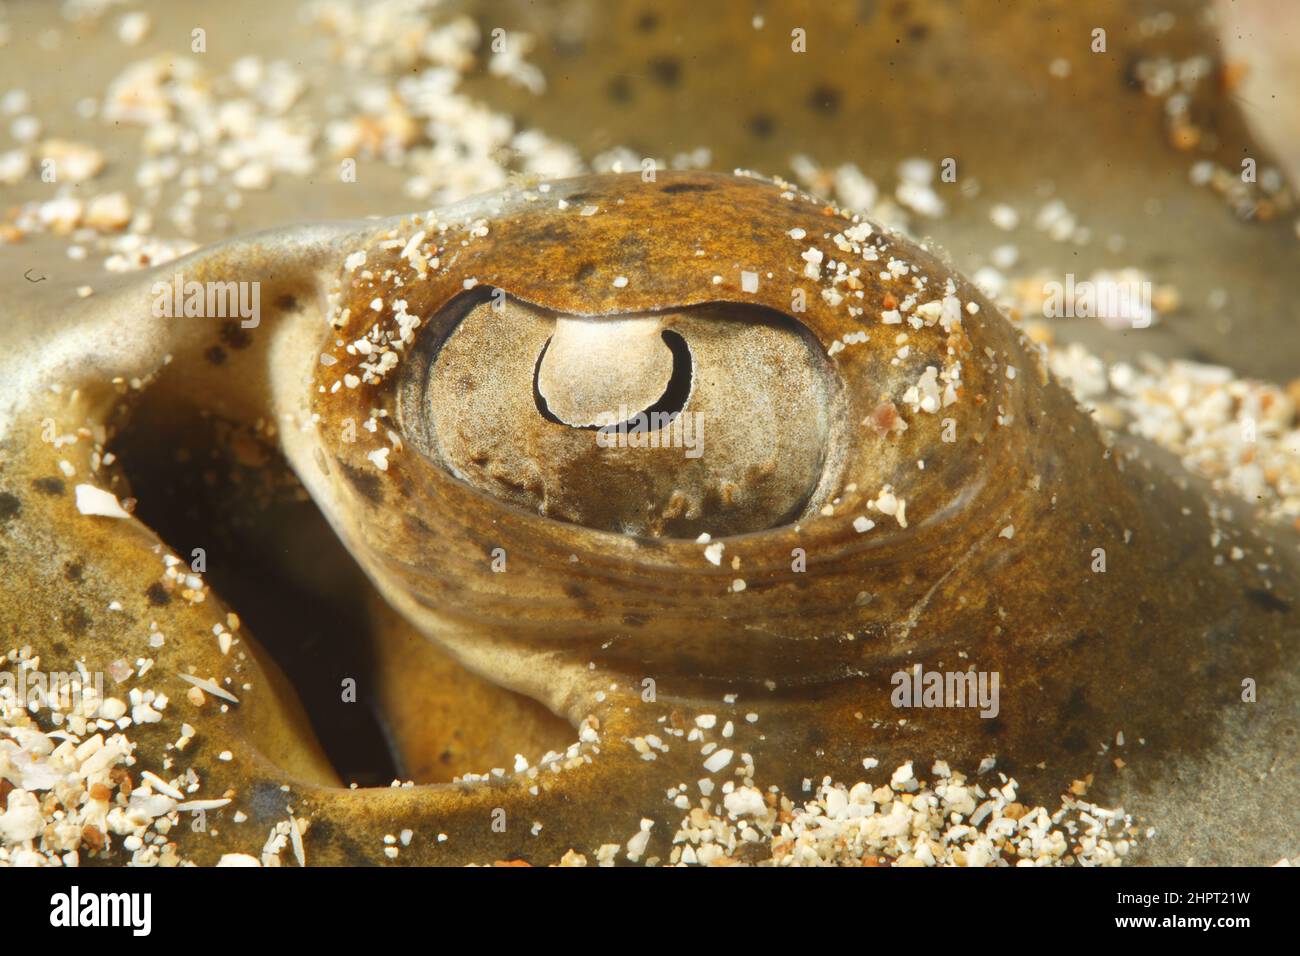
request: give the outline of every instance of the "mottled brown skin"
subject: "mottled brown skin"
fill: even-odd
[[[791,0],[763,6],[678,0],[610,5],[479,0],[485,22],[514,23],[540,38],[532,55],[549,80],[544,97],[482,77],[471,84],[475,95],[593,155],[620,144],[661,158],[706,146],[712,168],[781,172],[795,153],[809,156],[828,171],[816,190],[829,192],[834,168],[852,162],[887,194],[903,158],[955,159],[957,181],[935,183],[948,211],[941,218],[916,217],[915,228],[939,242],[968,275],[988,263],[991,250],[1011,240],[1020,250],[1022,269],[1082,275],[1133,266],[1181,292],[1176,320],[1118,338],[1093,323],[1054,322],[1057,340],[1082,342],[1108,356],[1130,357],[1136,350],[1195,357],[1280,383],[1295,377],[1296,355],[1289,338],[1300,319],[1300,281],[1293,266],[1296,201],[1290,186],[1277,196],[1241,183],[1251,211],[1235,209],[1216,191],[1190,184],[1192,164],[1206,159],[1236,177],[1246,156],[1270,166],[1268,100],[1285,101],[1287,88],[1247,90],[1235,80],[1260,64],[1230,59],[1219,43],[1215,4],[1199,0],[1025,0],[963,4],[944,0]],[[1187,97],[1192,136],[1178,135],[1163,98],[1144,93],[1136,68],[1143,60],[1178,62],[1208,57],[1206,76]],[[1094,237],[1086,244],[1061,243],[1029,225],[1047,194],[1072,209]],[[987,210],[1000,201],[1019,209],[1025,225],[1010,236],[991,222]],[[1092,52],[1094,29],[1106,30],[1106,52]],[[793,29],[804,30],[806,53],[791,51]],[[1054,76],[1049,67],[1058,60],[1069,64],[1069,77]],[[1225,309],[1209,305],[1214,289],[1228,295]],[[1172,15],[1163,28],[1151,30],[1152,20]],[[569,12],[582,26],[575,43]],[[1118,252],[1105,240],[1122,237]]]
[[[0,623],[11,645],[30,643],[53,668],[82,657],[92,670],[146,654],[142,634],[153,619],[169,637],[144,685],[168,692],[173,708],[163,726],[134,728],[143,768],[156,769],[182,718],[200,730],[185,759],[204,779],[204,794],[234,797],[209,834],[172,831],[184,857],[206,864],[231,851],[256,852],[286,808],[313,823],[305,838],[310,863],[382,863],[383,836],[410,828],[418,835],[396,862],[439,865],[521,858],[539,864],[630,838],[642,817],[657,821],[648,855],[665,858],[680,813],[663,798],[667,788],[705,776],[697,746],[662,733],[710,712],[738,728],[728,747],[754,755],[758,782],[799,795],[804,777],[858,780],[864,755],[887,767],[939,757],[971,772],[987,753],[1024,784],[1024,800],[1052,802],[1071,780],[1096,772],[1095,798],[1157,786],[1168,768],[1191,775],[1215,749],[1282,733],[1292,719],[1297,571],[1290,555],[1225,522],[1250,559],[1216,566],[1202,489],[1107,444],[1065,391],[1047,378],[1012,326],[967,282],[901,236],[887,236],[888,249],[981,310],[962,316],[962,397],[939,416],[903,412],[910,428],[886,439],[859,425],[885,395],[898,397],[950,344],[938,326],[911,333],[912,356],[895,368],[893,334],[877,321],[890,287],[866,273],[863,320],[832,309],[801,274],[801,251],[850,224],[825,205],[750,177],[661,173],[656,182],[615,175],[555,183],[546,202],[526,201],[527,186],[438,212],[446,270],[403,288],[410,313],[426,318],[408,357],[382,384],[327,390],[359,360],[338,347],[392,313],[368,311],[376,291],[340,267],[346,254],[365,247],[374,272],[398,256],[377,243],[415,231],[410,220],[297,229],[212,248],[67,308],[78,337],[12,351],[3,437]],[[472,277],[531,303],[570,314],[605,315],[719,302],[753,302],[788,314],[792,286],[807,287],[807,311],[794,316],[821,345],[864,327],[871,339],[829,356],[847,405],[827,461],[838,462],[835,514],[727,540],[722,567],[712,566],[694,541],[629,538],[525,513],[455,479],[422,451],[402,395],[418,394],[421,351],[445,331],[435,318]],[[163,568],[157,537],[140,523],[78,515],[71,486],[90,472],[88,443],[56,450],[36,437],[46,416],[110,440],[140,402],[204,410],[237,421],[274,420],[279,448],[377,590],[406,621],[378,614],[383,703],[407,765],[430,781],[449,776],[419,759],[449,737],[448,713],[468,726],[501,728],[497,742],[473,733],[451,773],[509,766],[514,751],[556,746],[564,731],[531,698],[570,724],[595,716],[602,739],[590,762],[533,781],[506,773],[492,782],[352,790],[339,786],[287,684],[244,632],[246,656],[221,657],[209,629],[226,615],[219,594],[198,605],[151,599]],[[151,281],[179,270],[194,278],[262,280],[263,324],[242,339],[206,320],[158,320],[149,315]],[[889,675],[918,661],[928,669],[999,670],[1002,714],[984,721],[972,710],[894,710]],[[378,440],[339,441],[343,419],[364,422],[373,407],[388,410],[405,443],[382,473],[365,457]],[[211,698],[198,714],[185,699],[179,672],[234,679],[241,703],[220,714]],[[909,501],[906,530],[878,515],[874,531],[858,535],[850,521],[886,481]],[[341,333],[324,326],[332,292],[366,321]],[[1125,770],[1097,751],[1119,731],[1146,745],[1124,751]],[[1140,858],[1183,862],[1188,846],[1173,833]],[[646,762],[627,741],[656,732],[671,749]],[[1268,689],[1254,706],[1238,702],[1243,676]],[[1177,818],[1159,792],[1135,811]],[[764,276],[756,295],[739,292],[741,267]],[[225,363],[200,359],[219,341],[232,346]],[[955,419],[957,442],[940,441],[941,417]],[[140,393],[110,384],[116,376],[147,380]],[[1091,572],[1094,547],[1107,549],[1107,573]],[[59,483],[59,459],[70,459],[80,477]],[[494,547],[506,548],[508,571],[491,571]],[[791,549],[806,550],[807,571],[791,570]],[[489,234],[470,239],[468,224],[485,217]],[[494,809],[506,809],[506,832],[492,829]],[[124,479],[94,479],[125,497]]]

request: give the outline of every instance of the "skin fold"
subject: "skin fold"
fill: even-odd
[[[311,822],[303,843],[314,864],[375,862],[387,833],[447,834],[403,848],[403,864],[557,860],[566,851],[628,840],[642,819],[656,821],[648,853],[663,856],[678,813],[662,793],[705,774],[697,747],[678,739],[649,761],[630,742],[712,713],[735,722],[734,749],[752,754],[758,782],[796,793],[804,777],[853,779],[868,754],[885,766],[940,758],[971,769],[991,753],[1032,800],[1050,800],[1072,780],[1094,773],[1093,799],[1121,801],[1161,835],[1137,849],[1139,861],[1178,862],[1207,852],[1192,819],[1212,818],[1223,840],[1207,851],[1221,862],[1258,862],[1277,840],[1250,839],[1247,822],[1274,812],[1292,765],[1276,759],[1294,728],[1296,566],[1291,551],[1220,515],[1204,489],[1148,451],[1109,441],[1044,370],[1032,348],[975,288],[919,245],[873,226],[863,239],[911,268],[907,283],[864,270],[860,318],[821,294],[801,254],[812,245],[831,257],[852,220],[812,197],[753,177],[665,172],[649,183],[633,173],[518,187],[418,217],[284,229],[208,248],[79,302],[49,300],[6,323],[3,426],[4,588],[0,620],[54,665],[80,656],[92,671],[139,655],[146,620],[167,633],[147,682],[182,697],[181,672],[230,681],[240,701],[222,712],[211,697],[193,718],[202,737],[186,755],[212,793],[228,793],[259,834],[288,811]],[[805,343],[824,351],[811,363],[831,398],[822,469],[794,521],[725,538],[717,566],[694,537],[630,536],[539,513],[450,471],[428,417],[428,376],[469,302],[496,290],[536,311],[600,324],[622,315],[681,314],[730,303],[681,328],[701,382],[727,354],[729,324],[782,314],[802,329],[789,368],[803,367]],[[147,421],[195,429],[211,418],[250,426],[269,455],[282,456],[384,603],[370,611],[382,698],[398,753],[433,780],[472,770],[472,760],[583,741],[559,770],[503,773],[486,781],[346,789],[325,760],[289,685],[246,628],[228,657],[210,635],[229,610],[215,591],[198,604],[158,590],[168,549],[141,521],[79,514],[71,487],[83,477],[125,499],[128,477],[110,465],[94,471],[90,455]],[[1000,672],[1001,709],[993,720],[964,709],[895,710],[889,676],[914,665]],[[255,329],[204,317],[154,317],[154,283],[178,273],[196,281],[259,281],[263,312]],[[597,469],[584,444],[534,444],[568,438],[574,427],[533,412],[492,440],[497,480],[513,488],[528,449],[545,447]],[[961,310],[910,332],[910,355],[896,364],[898,329],[876,318],[917,280]],[[907,409],[903,395],[928,366],[945,367],[961,360],[959,397],[936,414]],[[173,832],[184,857],[202,863],[261,841],[222,821],[212,833]],[[390,369],[349,347],[376,327],[400,340],[401,312],[421,318]],[[504,346],[458,372],[501,391],[519,377]],[[450,724],[494,726],[506,752],[469,735],[429,765]],[[768,443],[704,446],[741,475]],[[907,500],[906,523],[867,507],[886,484]],[[1119,732],[1142,742],[1120,770],[1098,746]],[[86,438],[59,448],[35,438],[48,418]],[[683,476],[691,461],[661,448],[643,467]],[[163,752],[162,730],[137,727],[144,767]],[[1224,803],[1222,787],[1251,773],[1266,781]],[[872,428],[890,399],[907,430]],[[692,391],[683,412],[707,396],[728,410],[726,392]],[[1243,677],[1262,687],[1258,703],[1241,703]],[[509,341],[517,312],[503,310],[497,335]],[[1214,562],[1230,542],[1251,560]],[[866,341],[832,351],[831,343],[865,329]],[[863,534],[851,521],[870,512],[878,526]],[[1094,548],[1106,549],[1107,571],[1093,571]],[[793,288],[807,289],[803,312],[791,309]]]

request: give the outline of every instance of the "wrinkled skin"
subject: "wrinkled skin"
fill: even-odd
[[[695,748],[679,743],[650,763],[623,741],[708,711],[737,721],[736,746],[753,754],[761,779],[794,792],[806,775],[852,776],[863,755],[973,765],[989,752],[1039,800],[1090,771],[1105,795],[1213,763],[1226,736],[1259,741],[1287,726],[1290,698],[1280,691],[1247,708],[1238,701],[1243,675],[1270,689],[1287,683],[1297,568],[1248,530],[1232,531],[1253,560],[1214,565],[1207,505],[1193,486],[1105,444],[1084,412],[1042,371],[1013,328],[962,277],[952,275],[959,300],[980,305],[951,335],[937,325],[912,332],[909,361],[892,366],[894,328],[828,357],[842,422],[857,422],[954,347],[963,358],[961,399],[948,409],[959,439],[943,443],[939,415],[911,414],[901,436],[832,429],[825,455],[832,485],[813,492],[798,522],[726,540],[726,564],[714,568],[693,539],[628,537],[542,516],[453,477],[417,434],[425,343],[471,276],[517,300],[573,317],[636,314],[724,301],[784,310],[801,277],[797,226],[814,238],[850,225],[821,204],[751,178],[665,173],[653,184],[634,176],[583,178],[551,186],[572,208],[529,201],[526,188],[440,210],[430,252],[453,264],[401,286],[411,314],[432,317],[396,370],[378,382],[331,389],[364,359],[341,348],[375,322],[392,323],[392,302],[372,310],[378,286],[340,263],[361,248],[374,275],[411,268],[381,242],[428,225],[407,220],[289,230],[206,250],[162,269],[202,281],[258,276],[271,310],[221,365],[200,359],[224,334],[212,320],[153,318],[148,274],[68,312],[76,333],[11,351],[5,439],[7,627],[55,659],[73,647],[92,665],[138,654],[140,622],[167,615],[169,644],[157,653],[150,684],[181,693],[175,672],[236,677],[239,706],[202,715],[205,743],[189,756],[213,793],[229,790],[256,823],[282,818],[287,803],[309,819],[308,857],[319,863],[372,861],[386,832],[435,829],[451,839],[404,850],[403,863],[555,859],[566,850],[625,840],[641,817],[660,820],[656,841],[672,828],[661,793],[701,774]],[[216,594],[200,605],[148,605],[162,569],[155,536],[140,523],[80,515],[56,462],[64,456],[85,474],[90,443],[56,450],[29,437],[46,417],[101,433],[131,426],[132,407],[185,402],[233,420],[278,422],[279,449],[379,593],[416,630],[471,673],[540,702],[574,726],[591,714],[600,721],[601,750],[591,763],[550,775],[535,797],[524,780],[369,791],[340,789],[282,679],[245,633],[249,659],[223,658],[208,635],[225,610]],[[991,722],[966,709],[911,711],[902,726],[889,702],[889,675],[914,663],[1000,671],[1002,712]],[[429,696],[464,697],[464,723],[500,716],[496,697],[408,643],[401,677],[385,696],[396,726],[418,736]],[[797,320],[821,347],[865,325],[813,294]],[[910,500],[906,529],[889,519],[864,537],[848,522],[886,482]],[[364,423],[375,408],[403,430],[403,446],[380,471],[367,456],[384,442],[363,428],[355,442],[338,438],[347,418]],[[951,275],[934,257],[897,236],[885,236],[882,258],[901,257],[938,290]],[[1187,793],[1168,787],[1131,806],[1160,828],[1186,809]],[[1119,775],[1095,751],[1118,730],[1146,741]],[[526,705],[512,707],[524,742],[554,740],[554,727]],[[180,834],[182,852],[202,863],[230,848],[220,839]],[[488,826],[492,808],[545,824],[540,836]],[[545,238],[565,245],[580,269],[560,282]],[[519,438],[572,427],[538,415],[516,424]],[[863,275],[868,316],[885,308],[885,281]],[[1146,851],[1155,861],[1186,855],[1176,831]],[[740,292],[737,260],[765,277],[755,294]],[[151,380],[136,399],[109,384],[114,378]],[[1270,799],[1263,788],[1237,800],[1253,814]],[[1108,550],[1108,574],[1090,571],[1093,547]],[[635,263],[639,280],[619,290],[610,281]],[[792,548],[806,550],[807,572],[791,573]],[[504,574],[490,567],[494,547],[508,555]],[[113,599],[126,605],[122,616],[95,613]],[[819,514],[825,498],[839,499],[836,518]],[[645,677],[657,683],[655,702],[640,697]],[[97,481],[126,497],[111,471]],[[646,467],[682,467],[674,457]],[[1257,758],[1242,746],[1239,767]]]

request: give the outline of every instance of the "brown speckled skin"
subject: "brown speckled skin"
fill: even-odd
[[[824,235],[849,225],[831,209],[758,179],[664,172],[651,184],[630,175],[556,182],[544,201],[527,201],[523,187],[438,212],[444,271],[403,289],[411,314],[434,317],[471,279],[556,311],[597,315],[720,301],[753,302],[788,313],[792,285],[807,288],[807,312],[796,316],[822,345],[864,327],[871,339],[830,357],[848,404],[829,459],[839,466],[835,515],[727,540],[722,567],[709,565],[696,542],[623,538],[517,511],[458,481],[421,453],[402,394],[418,387],[419,348],[380,384],[327,391],[354,363],[322,321],[335,286],[360,323],[337,337],[349,341],[392,314],[367,311],[376,291],[339,268],[348,252],[367,247],[369,270],[399,263],[377,240],[415,231],[407,220],[293,231],[206,251],[159,274],[263,279],[263,302],[294,301],[267,314],[238,358],[214,370],[196,362],[214,336],[211,324],[147,320],[147,274],[74,315],[95,333],[49,368],[63,394],[32,386],[6,412],[0,491],[17,501],[2,530],[0,624],[10,644],[29,643],[56,667],[82,655],[91,669],[146,653],[142,630],[154,619],[169,637],[144,682],[174,698],[167,723],[137,733],[141,767],[155,769],[180,715],[200,730],[185,759],[204,779],[204,796],[233,795],[213,834],[173,831],[183,856],[205,864],[232,850],[255,853],[287,806],[313,821],[305,840],[310,863],[383,863],[383,835],[415,830],[397,863],[555,862],[564,851],[627,841],[643,817],[657,821],[648,855],[666,857],[679,812],[663,798],[667,788],[704,777],[698,746],[663,733],[706,712],[736,723],[733,749],[754,755],[758,782],[799,795],[804,777],[858,780],[864,755],[878,758],[884,775],[901,761],[940,758],[971,772],[987,753],[1025,785],[1025,800],[1052,802],[1071,779],[1097,772],[1096,798],[1141,792],[1172,767],[1185,777],[1226,741],[1244,751],[1294,722],[1294,698],[1262,691],[1260,704],[1239,703],[1243,676],[1271,689],[1293,682],[1297,567],[1249,531],[1232,531],[1250,559],[1215,566],[1206,501],[1197,486],[1105,444],[1086,414],[1042,371],[1011,325],[962,277],[952,275],[962,302],[980,303],[978,315],[963,314],[961,400],[937,416],[904,412],[910,428],[886,440],[858,425],[885,393],[897,400],[928,365],[942,365],[949,342],[938,326],[911,333],[911,356],[894,367],[896,327],[877,323],[888,284],[866,271],[863,320],[829,307],[801,272],[808,244],[838,255]],[[537,699],[572,723],[595,714],[602,739],[591,763],[531,780],[373,790],[338,788],[292,698],[266,662],[221,657],[208,628],[225,613],[216,594],[197,607],[146,604],[163,565],[148,528],[77,514],[70,480],[58,491],[35,490],[65,456],[85,475],[84,446],[56,451],[35,438],[45,415],[89,428],[129,424],[106,378],[157,373],[159,390],[233,417],[275,419],[285,455],[376,588],[411,624],[475,674]],[[889,675],[912,665],[1001,672],[1001,715],[984,721],[972,710],[894,710]],[[364,421],[372,408],[387,409],[406,439],[383,473],[365,458],[379,441],[339,442],[342,420]],[[191,715],[177,671],[250,683],[231,712]],[[850,524],[885,482],[908,500],[908,528],[884,518],[865,536]],[[936,257],[895,235],[887,247],[941,288],[950,273]],[[457,694],[454,678],[430,687],[415,680],[390,695],[415,710],[429,693]],[[646,762],[626,740],[654,732],[671,748]],[[1121,772],[1099,750],[1121,729],[1130,742]],[[1188,852],[1176,835],[1141,858],[1182,862]],[[1172,817],[1171,796],[1156,794],[1135,811]],[[764,276],[755,296],[739,292],[741,267]],[[491,698],[480,698],[464,720],[494,720]],[[85,565],[81,584],[70,586],[62,570],[73,559]],[[492,573],[490,551],[506,548],[508,571]],[[941,418],[956,420],[957,442],[940,441]],[[118,351],[101,355],[99,333],[119,336]],[[791,571],[791,549],[806,550],[807,572]],[[1107,550],[1107,573],[1090,571],[1096,547]],[[505,833],[491,828],[493,809],[506,809]],[[489,234],[469,239],[468,224],[483,218]],[[238,807],[251,817],[240,829],[226,815]],[[613,275],[634,276],[627,289],[612,288]],[[126,607],[117,617],[101,610],[113,599]],[[417,337],[445,332],[427,321]],[[1236,862],[1229,847],[1206,851]]]

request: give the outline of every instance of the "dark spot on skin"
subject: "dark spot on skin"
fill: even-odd
[[[145,594],[150,604],[159,607],[164,606],[170,603],[171,597],[160,582],[155,582],[149,586],[146,590]]]
[[[645,261],[648,255],[645,240],[638,236],[630,235],[618,239],[615,259],[619,265],[630,271],[636,271]]]
[[[859,0],[855,14],[858,21],[863,24],[868,23],[879,14],[878,4],[877,0]]]
[[[284,311],[291,311],[297,308],[298,303],[296,297],[291,294],[283,294],[275,300],[275,305],[277,309]]]
[[[1121,75],[1124,86],[1131,91],[1141,91],[1143,87],[1139,74],[1139,69],[1144,58],[1139,55],[1132,55],[1128,60]]]
[[[570,234],[563,224],[558,221],[552,220],[537,228],[533,233],[534,241],[548,243],[561,243],[567,241]]]
[[[612,101],[619,103],[626,103],[630,101],[632,97],[632,91],[630,83],[626,76],[615,76],[609,82],[607,89],[607,94]]]
[[[922,23],[917,23],[912,25],[908,29],[908,35],[910,39],[920,42],[924,40],[929,35],[929,26]]]
[[[348,833],[346,827],[338,827],[326,819],[313,819],[312,828],[304,839],[337,849],[349,866],[360,866],[367,858],[368,849],[363,848],[358,840]],[[262,823],[274,822],[274,817],[266,817]],[[282,818],[287,812],[287,808],[278,816]]]
[[[77,561],[66,565],[64,572],[65,579],[71,582],[80,582],[83,577],[84,566],[81,562]]]
[[[637,30],[647,33],[652,32],[659,26],[659,17],[654,11],[646,11],[639,15],[636,21]]]
[[[675,194],[697,192],[707,192],[716,189],[715,185],[711,184],[683,182],[670,184],[663,187],[662,192],[670,194]]]
[[[67,647],[65,643],[61,641],[54,641],[51,646],[54,653],[61,656],[67,654]]]
[[[838,112],[841,101],[841,93],[836,88],[823,84],[814,88],[808,96],[808,105],[811,110],[830,116]]]
[[[226,351],[219,345],[214,345],[207,349],[204,354],[205,358],[213,365],[221,365],[225,362],[227,355]]]
[[[17,515],[21,509],[21,503],[19,498],[11,493],[0,493],[0,522],[6,521]]]
[[[576,584],[569,583],[562,586],[566,595],[577,600],[584,600],[588,598],[589,594],[587,590],[581,586]]]
[[[65,611],[62,616],[62,622],[64,629],[73,635],[79,637],[84,635],[91,622],[91,618],[84,608],[77,606]]]
[[[557,56],[564,58],[570,58],[582,55],[587,50],[587,44],[583,37],[563,31],[553,31],[549,37],[551,48]]]
[[[333,822],[317,818],[312,820],[311,829],[312,837],[327,845],[332,841],[338,839]],[[353,841],[348,840],[348,845],[355,845]]]
[[[590,261],[580,264],[574,274],[574,280],[580,282],[585,280],[595,271],[596,267],[595,263]]]
[[[230,321],[223,324],[220,330],[220,338],[227,346],[233,349],[242,349],[248,347],[252,340],[250,335],[235,321]]]
[[[33,480],[32,485],[36,490],[44,494],[54,496],[61,495],[65,492],[66,486],[62,479],[51,476]]]
[[[1003,728],[1001,717],[991,717],[989,718],[982,718],[980,722],[980,728],[986,735],[993,736],[1000,734]],[[999,769],[1007,770],[1006,766]]]
[[[637,614],[629,613],[622,616],[621,620],[623,625],[627,627],[638,628],[644,626],[648,620],[645,616]]]
[[[346,463],[340,462],[341,469],[358,494],[375,504],[380,504],[383,500],[382,488],[379,479],[376,475],[366,472]]]
[[[577,192],[564,197],[566,201],[572,203],[582,202],[590,198],[591,194],[584,192]]]
[[[278,785],[267,781],[254,782],[249,798],[249,815],[256,820],[282,819],[285,815],[289,796],[281,791]],[[312,825],[313,837],[320,837],[321,822],[313,821]]]
[[[1076,719],[1082,717],[1087,709],[1086,698],[1081,688],[1074,688],[1061,710],[1061,715],[1069,718]]]
[[[407,529],[416,534],[430,541],[436,541],[438,537],[437,533],[422,519],[418,515],[406,514],[404,517],[404,523]]]
[[[665,87],[671,88],[677,86],[680,80],[681,70],[680,62],[676,58],[664,56],[652,59],[648,65],[652,76],[656,82]]]
[[[1065,750],[1071,754],[1078,754],[1084,751],[1088,746],[1087,740],[1080,733],[1074,733],[1069,735],[1062,740],[1062,744]]]
[[[1270,592],[1262,589],[1247,589],[1246,596],[1250,601],[1266,611],[1277,613],[1290,613],[1291,605]]]
[[[775,122],[769,113],[757,113],[750,117],[747,124],[749,132],[758,139],[768,139],[775,130]]]

